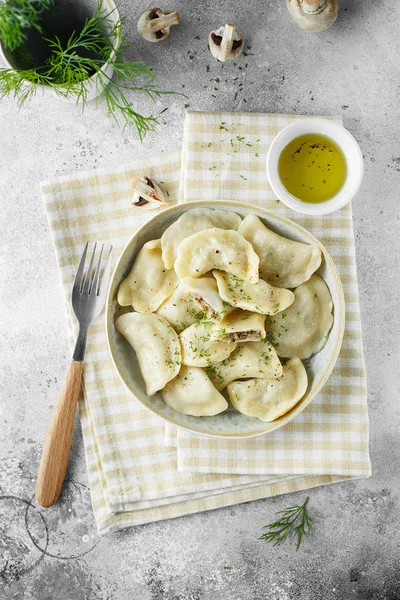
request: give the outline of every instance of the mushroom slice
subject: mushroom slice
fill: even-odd
[[[171,26],[179,24],[179,16],[177,11],[163,14],[159,8],[152,8],[144,12],[139,19],[137,26],[139,34],[148,41],[153,42],[158,42],[168,38]]]
[[[228,385],[227,389],[230,401],[235,408],[244,415],[252,417],[256,417],[263,421],[268,422],[273,421],[289,411],[298,403],[307,391],[308,383],[307,373],[300,359],[298,358],[292,358],[287,364],[283,366],[283,375],[279,380],[263,379],[254,379],[243,382],[234,382]]]
[[[196,367],[192,367],[182,366],[178,376],[166,385],[162,393],[164,401],[167,405],[178,412],[186,415],[201,416],[212,416],[220,413],[227,409],[228,404],[224,397],[216,390],[209,378],[203,369]]]
[[[266,324],[267,337],[275,344],[278,355],[287,358],[299,357],[305,359],[318,352],[325,346],[329,332],[333,324],[332,310],[333,306],[331,295],[326,283],[320,277],[313,275],[309,280],[298,287],[294,291],[295,299],[292,305],[285,311],[267,319]]]
[[[312,274],[318,269],[321,263],[321,250],[316,246],[297,242],[281,236],[268,229],[255,215],[247,215],[239,227],[239,232],[245,239],[251,243],[260,260],[260,277],[270,284],[285,288],[294,288],[310,278]]]
[[[127,306],[132,305],[135,310],[142,313],[149,313],[155,311],[174,291],[178,284],[178,278],[174,270],[167,270],[162,260],[161,245],[160,240],[151,240],[143,245],[136,258],[132,268],[128,275],[121,283],[119,287],[117,296],[118,302],[121,306]]]
[[[217,340],[235,342],[244,342],[259,341],[266,336],[264,324],[265,320],[265,315],[255,313],[238,309],[231,312],[220,321],[219,325],[215,327],[212,333],[212,339]]]
[[[210,51],[216,59],[223,62],[227,62],[235,60],[242,52],[244,45],[244,38],[236,33],[236,25],[231,24],[227,24],[210,33],[209,38],[209,43]]]
[[[233,306],[265,315],[273,315],[280,311],[284,310],[293,303],[294,299],[293,292],[284,288],[278,288],[271,285],[261,279],[256,283],[250,283],[235,275],[221,271],[213,271],[213,274],[217,281],[219,293],[220,297]]]
[[[179,336],[182,352],[182,364],[190,366],[205,367],[213,363],[222,361],[228,357],[236,348],[236,344],[228,341],[216,341],[212,339],[213,326],[216,324],[211,321],[200,321],[192,325],[183,331]]]
[[[174,266],[177,275],[181,278],[189,276],[196,278],[214,269],[223,270],[231,273],[253,283],[258,281],[258,273],[259,259],[251,244],[244,239],[237,231],[213,228],[200,231],[188,237],[180,244]]]
[[[282,376],[282,366],[274,348],[270,343],[263,341],[257,342],[249,342],[237,344],[237,348],[228,358],[217,364],[213,364],[205,370],[218,391],[222,391],[229,383],[238,379],[256,378],[261,378],[276,379]]]
[[[200,320],[205,316],[217,320],[221,319],[233,309],[226,304],[219,296],[216,280],[212,277],[195,278],[187,277],[181,279],[173,294],[157,309],[157,312],[166,318],[172,325],[179,332]]]
[[[160,206],[169,204],[166,201],[162,191],[158,185],[148,177],[135,177],[132,181],[133,196],[132,205],[134,208],[138,208],[142,210],[154,210],[160,208]]]
[[[177,251],[179,246],[184,239],[199,231],[215,227],[222,229],[230,229],[237,230],[242,220],[240,216],[233,212],[214,209],[208,209],[201,208],[189,210],[184,213],[172,224],[167,228],[161,237],[163,261],[168,269],[173,268],[177,255]]]
[[[146,393],[150,396],[163,388],[172,379],[178,374],[181,366],[181,350],[178,336],[166,319],[154,314],[144,314],[132,312],[119,316],[115,322],[116,328],[126,339],[135,351],[139,365],[146,387]]]

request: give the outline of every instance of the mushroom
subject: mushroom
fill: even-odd
[[[292,19],[303,29],[308,31],[317,32],[323,31],[327,29],[333,24],[337,17],[338,13],[338,0],[287,0],[287,6]]]
[[[133,196],[132,207],[139,208],[142,210],[154,210],[167,203],[159,186],[147,177],[135,177],[132,182]]]
[[[226,24],[225,26],[221,26],[218,30],[212,31],[209,36],[209,43],[210,51],[217,60],[224,62],[232,61],[240,55],[244,46],[244,38],[240,36],[236,33],[236,25],[230,24]]]
[[[177,11],[163,14],[160,8],[152,8],[144,12],[139,19],[137,27],[140,35],[149,42],[158,42],[167,39],[169,35],[170,26],[179,24],[179,16]]]

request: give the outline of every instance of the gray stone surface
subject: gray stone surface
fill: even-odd
[[[283,0],[199,2],[168,1],[162,8],[180,10],[182,24],[174,29],[168,42],[151,45],[138,38],[135,27],[137,16],[148,6],[144,0],[119,0],[120,11],[126,18],[136,57],[152,61],[160,87],[184,91],[190,100],[168,95],[155,104],[140,97],[136,103],[142,111],[169,109],[162,117],[158,135],[149,136],[141,146],[132,130],[122,133],[105,116],[104,106],[91,105],[84,111],[52,98],[37,97],[20,110],[12,100],[2,99],[0,108],[1,286],[1,353],[2,419],[0,445],[0,598],[32,600],[159,600],[297,600],[398,600],[400,596],[399,466],[399,264],[400,114],[399,99],[400,3],[387,0],[342,0],[339,19],[329,32],[313,35],[304,33],[291,22]],[[91,169],[181,147],[185,101],[194,109],[258,111],[342,115],[346,126],[360,142],[365,158],[365,178],[353,205],[365,349],[368,374],[373,475],[370,479],[311,490],[309,508],[317,523],[313,536],[297,554],[291,545],[273,548],[257,540],[262,525],[271,521],[275,511],[306,498],[303,492],[132,529],[98,540],[91,511],[80,430],[77,422],[66,486],[60,503],[50,511],[39,510],[32,499],[39,456],[52,409],[69,359],[63,302],[48,225],[39,193],[40,180],[80,169]],[[253,54],[229,66],[216,63],[207,50],[207,33],[217,25],[236,21]]]

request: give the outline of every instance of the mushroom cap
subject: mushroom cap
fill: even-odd
[[[287,0],[287,7],[292,18],[302,29],[313,32],[320,32],[329,28],[336,20],[338,13],[338,0]]]

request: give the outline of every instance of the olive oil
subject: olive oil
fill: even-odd
[[[291,141],[281,152],[278,163],[278,171],[280,179],[287,191],[301,201],[308,203],[319,203],[328,200],[337,194],[344,184],[347,173],[346,160],[342,151],[334,141],[322,134],[304,134]]]

